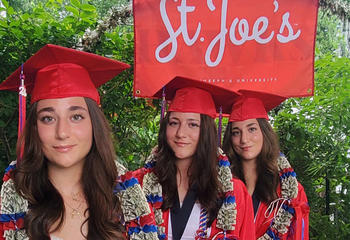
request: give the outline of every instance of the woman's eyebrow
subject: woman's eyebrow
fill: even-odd
[[[248,124],[244,127],[250,127],[257,124],[258,123],[251,123],[249,124]],[[237,129],[241,129],[238,127],[232,127],[231,131],[232,130]]]
[[[41,109],[36,113],[39,114],[42,112],[55,112],[54,108],[52,107],[46,107]],[[80,106],[71,106],[70,108],[69,106],[69,111],[74,111],[78,110],[89,111],[85,108]]]
[[[169,120],[180,120],[176,117],[170,117]]]
[[[256,123],[251,123],[246,126],[248,127],[258,124]]]
[[[81,106],[73,106],[69,107],[69,109],[70,111],[81,110],[87,111],[87,109]]]
[[[187,119],[187,121],[194,121],[199,122],[201,120],[195,119]]]
[[[36,113],[39,114],[42,112],[54,112],[54,108],[50,107],[46,107],[41,109]]]

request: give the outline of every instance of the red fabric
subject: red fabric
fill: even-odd
[[[26,96],[19,94],[19,113],[18,130],[18,138],[20,137],[25,125],[26,115]],[[23,149],[21,149],[21,154],[23,151]]]
[[[0,222],[0,240],[5,240],[3,236],[4,234],[4,229],[3,222]],[[0,210],[1,208],[1,197],[0,199]]]
[[[176,76],[184,76],[233,90],[244,89],[269,92],[289,97],[296,96],[308,96],[313,95],[314,87],[314,52],[317,17],[318,0],[289,0],[267,1],[249,0],[221,1],[179,1],[135,0],[133,5],[135,37],[135,64],[134,95],[138,97],[151,97]]]
[[[23,72],[25,76],[25,85],[29,94],[32,94],[31,103],[42,99],[57,98],[80,96],[85,97],[89,97],[99,103],[99,97],[96,88],[108,81],[117,75],[122,71],[129,67],[129,65],[118,61],[94,54],[54,45],[48,43],[37,52],[23,64]],[[21,66],[3,82],[0,85],[0,90],[7,90],[18,91],[20,80]]]
[[[147,215],[140,216],[138,219],[128,222],[125,223],[127,231],[132,227],[143,227],[146,225],[156,225],[153,210],[149,203],[149,208],[151,211],[151,213]],[[134,178],[134,176],[133,172],[129,171],[119,177],[122,182],[128,180],[129,180],[132,178]],[[140,180],[138,179],[137,179],[138,181]]]
[[[23,229],[24,227],[24,219],[20,219],[22,218],[19,219],[15,222],[12,221],[3,223],[1,222],[2,227],[4,231],[7,230]]]
[[[126,230],[130,229],[132,227],[143,227],[146,225],[155,225],[155,222],[153,210],[150,205],[151,214],[140,216],[140,217],[134,220],[125,223]],[[10,222],[0,222],[0,240],[6,240],[3,236],[5,230],[9,230],[22,229],[24,228],[24,220],[23,218],[19,218],[15,223],[12,219]],[[128,180],[132,178],[133,176],[132,172],[127,172],[127,173],[123,175],[120,177],[122,181]],[[3,181],[7,181],[11,178],[10,176],[13,169],[10,169],[10,170],[6,172],[3,178]],[[0,201],[0,205],[1,207],[1,203]]]
[[[260,92],[244,90],[237,91],[242,95],[233,103],[231,113],[229,118],[229,122],[239,121],[243,121],[249,119],[264,118],[269,120],[267,112],[268,112],[272,109],[277,106],[287,98],[281,96],[264,92]]]
[[[24,219],[18,219],[15,224],[13,221],[7,222],[0,222],[0,240],[5,240],[5,238],[3,237],[5,229],[6,230],[10,230],[23,229],[24,227]]]
[[[269,120],[267,113],[263,104],[261,100],[256,98],[241,98],[233,104],[232,111],[230,115],[229,122],[243,121],[248,119],[263,118]]]
[[[209,116],[212,118],[216,118],[216,108],[212,97],[210,93],[201,89],[192,87],[188,87],[177,90],[174,98],[169,107],[168,111],[181,112],[201,113]]]
[[[235,230],[226,232],[226,237],[229,239],[252,240],[255,239],[254,213],[253,210],[251,197],[248,193],[244,184],[241,180],[234,178],[232,180],[234,184],[234,195],[236,200],[237,206],[237,214],[236,225]],[[209,239],[218,239],[223,237],[222,229],[217,228],[216,225],[217,220],[215,219],[211,226],[211,231]],[[143,177],[148,171],[142,168],[133,172],[134,177],[136,177],[141,185],[143,184]],[[165,227],[166,237],[168,233],[168,228],[169,210],[163,212],[164,223],[161,225]]]
[[[218,86],[206,83],[205,82],[185,77],[178,76],[165,85],[164,90],[166,100],[172,101],[170,108],[177,108],[177,110],[183,109],[185,110],[181,112],[198,112],[206,114],[215,118],[214,111],[219,112],[222,107],[222,112],[228,114],[231,112],[232,103],[236,100],[239,95],[237,92],[231,91]],[[158,98],[162,98],[163,94],[163,87],[151,97]],[[182,100],[176,100],[180,94],[182,96]],[[178,102],[174,105],[173,101],[177,101]],[[168,111],[174,111],[173,109]],[[182,90],[187,89],[189,90]]]
[[[3,236],[4,232],[3,228],[3,224],[1,222],[0,225],[0,240],[5,240],[5,238]]]
[[[166,210],[168,211],[164,211],[163,214],[163,219],[164,221],[163,226],[165,226],[165,232],[166,238],[165,240],[168,238],[168,228],[169,222],[170,210]]]
[[[237,208],[237,212],[236,225],[235,230],[231,231],[228,231],[226,236],[228,239],[247,240],[255,239],[255,235],[254,228],[255,230],[254,221],[254,214],[252,206],[252,201],[243,182],[240,180],[233,178],[234,186],[234,192],[237,205],[236,210]],[[223,230],[216,228],[216,219],[211,226],[211,233],[209,239],[216,239],[223,238],[223,234],[218,234]]]
[[[291,205],[295,210],[296,216],[292,218],[292,223],[290,228],[288,232],[282,236],[281,240],[309,240],[309,207],[306,194],[302,185],[298,182],[298,194],[296,198],[291,201]],[[256,237],[257,239],[263,235],[264,235],[270,225],[271,221],[273,220],[273,216],[270,216],[267,220],[265,217],[265,212],[268,207],[265,203],[261,202],[257,213],[255,221]],[[280,188],[279,186],[278,191],[280,197]],[[304,230],[302,230],[302,225],[304,225]]]
[[[97,90],[93,83],[87,70],[81,66],[76,64],[68,63],[63,63],[61,64],[56,64],[50,65],[39,70],[36,75],[35,83],[34,88],[32,92],[31,103],[35,102],[42,99],[61,98],[79,96],[88,97],[94,100],[99,104],[99,95]]]

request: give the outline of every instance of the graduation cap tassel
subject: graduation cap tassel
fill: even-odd
[[[165,95],[166,97],[165,92],[165,87],[163,87],[162,91],[162,95],[161,110],[161,120],[163,119],[165,114],[166,100]]]
[[[220,106],[219,118],[218,127],[218,147],[221,147],[221,137],[222,133],[221,135],[222,129],[222,106]]]
[[[21,67],[20,81],[21,81],[19,89],[19,111],[18,130],[18,139],[19,139],[23,131],[25,125],[26,115],[26,97],[27,95],[25,85],[24,83],[25,77],[23,73],[23,63]],[[22,158],[24,147],[24,145],[22,145],[21,147],[20,156],[18,157]]]

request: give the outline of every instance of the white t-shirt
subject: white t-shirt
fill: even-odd
[[[50,238],[52,240],[64,240],[61,238],[57,237],[53,235],[51,235]]]

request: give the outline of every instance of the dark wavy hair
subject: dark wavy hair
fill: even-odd
[[[189,182],[190,188],[195,186],[197,197],[201,205],[205,207],[209,214],[209,222],[213,221],[216,217],[219,206],[218,200],[221,187],[217,175],[217,132],[215,123],[213,119],[207,115],[201,114],[200,117],[200,134],[198,144],[191,164],[188,171],[190,180]],[[173,151],[167,142],[166,131],[168,125],[170,113],[169,112],[161,122],[158,138],[158,150],[156,154],[157,159],[157,163],[155,167],[155,173],[162,187],[164,199],[162,208],[164,210],[171,208],[177,196],[177,186],[176,177],[177,169],[175,163],[176,157]]]
[[[269,122],[265,119],[262,118],[257,120],[262,132],[263,138],[263,144],[262,149],[260,153],[257,158],[257,171],[258,177],[255,189],[257,195],[260,200],[264,202],[269,203],[277,198],[277,188],[279,181],[279,175],[277,163],[277,159],[280,151],[278,137],[274,130],[272,128]],[[232,125],[231,121],[227,126],[225,131],[223,143],[223,149],[230,161],[231,165],[231,169],[233,174],[244,182],[245,182],[244,174],[242,167],[242,163],[239,155],[234,151],[231,139]]]
[[[82,181],[84,194],[88,205],[89,217],[80,228],[81,232],[84,224],[88,224],[88,233],[85,237],[90,240],[95,239],[125,239],[123,235],[124,228],[119,219],[121,215],[121,209],[119,200],[113,193],[113,189],[115,185],[118,174],[114,160],[116,159],[111,136],[111,132],[107,120],[95,101],[85,97],[92,124],[93,134],[93,140],[91,149],[86,157],[83,169]],[[37,103],[34,103],[31,108],[20,143],[17,147],[17,154],[24,143],[24,149],[23,156],[12,176],[14,180],[16,191],[29,202],[29,209],[24,221],[26,231],[30,239],[34,239],[49,240],[50,229],[58,220],[58,224],[54,231],[58,230],[62,225],[66,214],[63,199],[61,195],[48,178],[48,173],[47,160],[42,150],[42,145],[39,137],[37,125]]]

